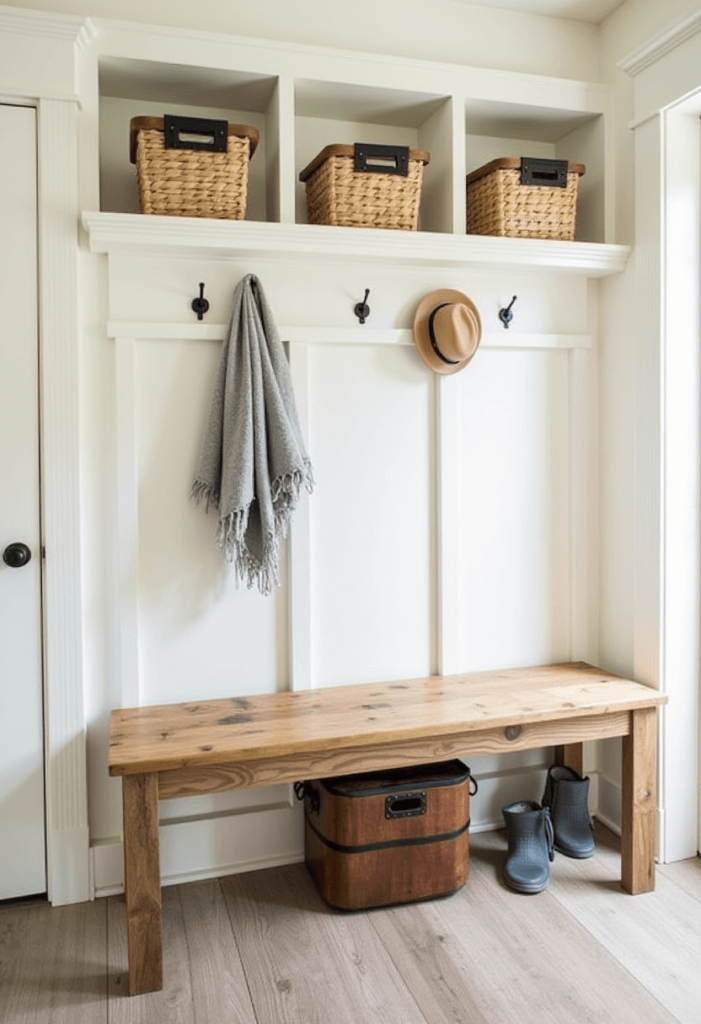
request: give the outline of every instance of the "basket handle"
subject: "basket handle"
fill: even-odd
[[[214,152],[227,152],[228,130],[228,122],[224,120],[190,117],[164,114],[164,148],[169,149],[177,149],[198,150]]]
[[[568,160],[563,160],[540,158],[527,158],[521,157],[521,172],[520,185],[536,185],[566,188],[568,183]]]
[[[409,147],[373,144],[354,143],[354,168],[355,172],[387,173],[408,176],[409,164]]]

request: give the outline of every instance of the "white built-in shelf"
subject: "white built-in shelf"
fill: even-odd
[[[441,233],[347,228],[301,224],[217,220],[84,211],[82,218],[90,250],[96,253],[128,253],[136,255],[248,258],[269,258],[348,261],[389,265],[419,265],[441,267],[475,267],[484,270],[542,268],[552,272],[578,273],[591,277],[602,277],[620,272],[625,268],[630,248],[624,245],[530,239],[514,239]]]

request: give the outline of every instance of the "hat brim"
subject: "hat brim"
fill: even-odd
[[[413,337],[416,348],[424,363],[434,372],[442,374],[452,374],[460,371],[470,362],[479,346],[482,331],[479,313],[474,303],[464,294],[454,289],[439,289],[427,295],[419,304],[414,315],[413,328]],[[458,303],[466,305],[474,316],[477,327],[477,332],[473,350],[467,358],[456,363],[445,362],[436,352],[431,342],[429,330],[429,317],[436,307],[446,303]]]

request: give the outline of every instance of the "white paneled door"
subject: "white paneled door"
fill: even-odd
[[[41,552],[39,486],[36,112],[30,107],[0,105],[0,233],[0,824],[0,900],[40,893],[46,891],[41,626]]]

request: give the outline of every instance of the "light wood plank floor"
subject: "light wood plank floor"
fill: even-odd
[[[598,827],[596,857],[579,863],[556,854],[548,890],[533,897],[512,893],[500,879],[506,845],[505,832],[471,835],[471,872],[466,888],[449,898],[370,912],[342,913],[326,907],[301,864],[164,889],[164,991],[132,998],[125,996],[126,945],[124,907],[120,896],[58,909],[42,904],[0,907],[0,1021],[6,1024],[323,1024],[605,1024],[698,1024],[701,1019],[701,859],[659,867],[656,892],[631,898],[620,891],[618,840]]]

